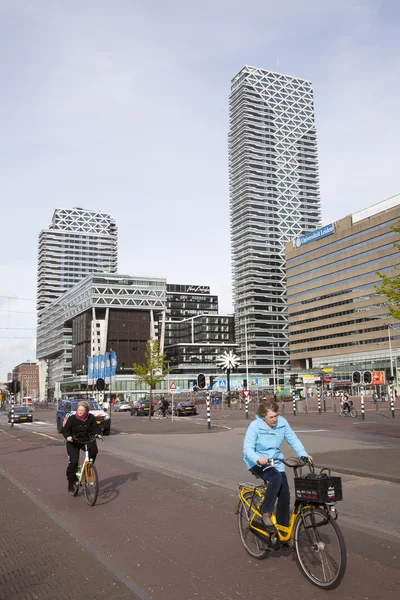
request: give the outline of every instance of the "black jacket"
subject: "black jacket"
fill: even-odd
[[[71,436],[78,439],[79,441],[84,442],[93,437],[102,433],[100,426],[96,422],[96,418],[90,412],[86,421],[81,420],[77,418],[75,413],[70,413],[64,426],[62,431],[64,438]]]

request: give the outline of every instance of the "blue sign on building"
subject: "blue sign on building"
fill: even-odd
[[[335,227],[334,223],[333,223],[311,232],[303,236],[299,237],[295,240],[295,247],[298,248],[332,234],[335,233]]]

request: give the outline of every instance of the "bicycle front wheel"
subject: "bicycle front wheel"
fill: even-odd
[[[300,513],[297,519],[294,532],[296,557],[297,563],[303,574],[316,586],[323,589],[334,589],[339,585],[345,573],[347,559],[345,541],[338,525],[325,510],[318,508],[309,508]]]
[[[94,506],[97,500],[99,488],[97,471],[95,466],[90,463],[87,466],[84,481],[84,491],[87,503],[91,506]]]
[[[252,512],[249,507],[242,502],[240,502],[238,513],[238,529],[241,540],[247,552],[253,557],[260,560],[264,558],[269,554],[269,550],[267,546],[267,543],[260,539],[251,531],[249,522]],[[245,494],[246,500],[251,504],[253,495],[251,491]]]
[[[351,407],[350,413],[351,417],[356,418],[357,416],[357,409],[353,407],[352,409]]]

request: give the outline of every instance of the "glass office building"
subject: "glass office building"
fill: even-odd
[[[285,264],[285,243],[317,228],[320,223],[320,208],[317,142],[314,118],[313,91],[310,81],[245,65],[232,81],[230,99],[229,157],[231,246],[236,337],[243,365],[245,360],[246,330],[249,366],[252,375],[257,373],[267,375],[272,383],[274,361],[277,369],[277,381],[283,384],[283,374],[289,367],[288,328]]]

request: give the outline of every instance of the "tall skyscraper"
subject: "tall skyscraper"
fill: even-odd
[[[246,334],[250,375],[255,372],[268,376],[273,383],[273,366],[275,365],[276,383],[283,382],[283,371],[289,369],[288,328],[285,265],[285,243],[320,226],[320,207],[317,144],[314,114],[312,83],[305,80],[245,65],[232,81],[230,99],[229,161],[231,242],[236,339],[239,344],[243,365],[245,360]]]
[[[108,214],[77,208],[70,209],[56,209],[49,227],[41,231],[39,238],[38,269],[37,301],[38,319],[40,324],[40,317],[44,308],[77,283],[84,277],[92,273],[104,272],[115,273],[117,269],[117,227],[114,219]]]
[[[69,329],[64,329],[62,333],[62,353],[55,349],[60,340],[55,340],[54,351],[45,358],[41,354],[42,338],[46,336],[46,323],[42,323],[42,315],[47,306],[55,301],[91,273],[117,273],[117,227],[114,219],[108,214],[75,207],[71,209],[56,209],[49,227],[41,231],[39,238],[37,293],[38,326],[37,331],[37,347],[39,362],[39,374],[41,399],[44,399],[47,390],[71,371],[72,357],[72,338]],[[55,303],[55,311],[59,307]]]

